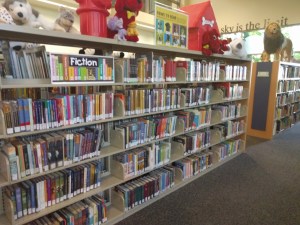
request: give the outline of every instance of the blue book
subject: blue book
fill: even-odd
[[[21,131],[25,131],[26,130],[25,119],[24,107],[23,100],[21,99],[17,99],[18,109],[18,115],[20,127]]]
[[[16,205],[17,217],[20,218],[23,216],[22,200],[21,189],[19,185],[14,185],[14,188],[13,186],[15,193],[16,201]]]

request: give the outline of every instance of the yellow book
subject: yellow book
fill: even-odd
[[[69,79],[70,80],[75,80],[75,74],[74,67],[68,67]]]

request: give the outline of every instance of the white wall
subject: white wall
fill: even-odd
[[[299,17],[300,1],[298,0],[211,0],[214,11],[218,25],[219,29],[224,31],[224,32],[232,29],[233,33],[239,30],[237,29],[246,30],[259,29],[263,29],[265,25],[265,22],[271,21],[275,21],[282,22],[281,26],[300,24],[300,15]],[[193,4],[206,1],[207,0],[186,0],[187,5]]]

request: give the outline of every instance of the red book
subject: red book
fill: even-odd
[[[176,61],[176,67],[184,67],[182,68],[188,69],[188,61]]]
[[[172,79],[174,76],[174,61],[171,59],[167,59],[165,63],[165,75],[166,81],[172,81]],[[176,77],[176,74],[175,75]]]
[[[214,89],[221,89],[223,92],[223,97],[225,98],[229,98],[230,96],[230,82],[224,82],[220,83],[214,83]]]

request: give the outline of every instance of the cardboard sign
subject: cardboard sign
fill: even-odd
[[[155,41],[156,45],[168,46],[172,47],[183,48],[187,49],[188,43],[188,15],[181,11],[156,3],[155,6]]]

